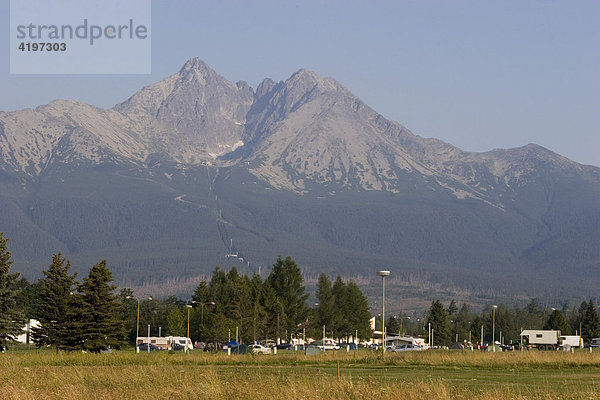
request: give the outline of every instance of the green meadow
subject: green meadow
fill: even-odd
[[[549,352],[522,352],[500,353],[434,351],[387,354],[384,360],[380,354],[367,351],[349,352],[330,352],[313,356],[298,354],[256,355],[233,355],[193,352],[189,355],[170,352],[136,354],[132,351],[122,351],[109,354],[55,353],[51,351],[22,350],[0,354],[0,399],[262,399],[543,399],[600,399],[600,352],[591,353],[584,351],[573,353]]]

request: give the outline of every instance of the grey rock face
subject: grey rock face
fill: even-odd
[[[249,268],[268,265],[277,254],[295,254],[314,270],[360,274],[388,264],[405,271],[412,266],[414,274],[453,271],[465,285],[480,285],[476,272],[496,273],[495,289],[501,281],[508,292],[520,281],[518,275],[552,280],[567,264],[573,271],[571,283],[577,287],[579,274],[588,277],[588,288],[600,282],[600,203],[600,169],[576,163],[537,145],[478,153],[467,152],[439,140],[421,137],[377,113],[338,82],[301,69],[282,83],[266,78],[254,92],[246,82],[231,83],[198,59],[191,59],[179,72],[134,94],[130,99],[108,110],[73,101],[58,100],[37,108],[0,114],[0,228],[19,245],[14,254],[29,261],[29,269],[46,264],[47,255],[61,249],[87,263],[106,256],[114,260],[116,276],[133,280],[143,268],[166,279],[204,273],[235,258]],[[506,281],[504,270],[513,274]]]

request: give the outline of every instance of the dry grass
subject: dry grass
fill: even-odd
[[[0,354],[0,399],[236,399],[415,399],[595,399],[600,398],[600,353],[510,353],[430,352],[389,355],[384,362],[375,354],[369,352],[349,353],[332,352],[317,356],[292,355],[262,356],[227,356],[223,354],[135,354],[131,352],[120,352],[113,354],[58,354],[42,351],[23,351]],[[337,377],[337,363],[341,365],[341,377]]]

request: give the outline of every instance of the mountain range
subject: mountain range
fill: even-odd
[[[535,144],[481,153],[467,152],[439,140],[417,136],[398,123],[384,118],[335,80],[302,69],[280,83],[266,78],[255,90],[245,82],[229,82],[196,57],[186,62],[179,72],[145,88],[109,110],[78,102],[60,99],[34,109],[0,113],[0,228],[10,240],[16,270],[35,278],[50,262],[52,254],[60,250],[72,260],[75,270],[83,271],[106,257],[120,286],[163,286],[183,293],[218,266],[236,265],[244,272],[265,275],[278,255],[292,255],[310,281],[322,272],[376,282],[376,269],[391,269],[397,296],[418,297],[433,291],[491,298],[495,296],[577,299],[592,295],[600,281],[600,168],[579,164]]]

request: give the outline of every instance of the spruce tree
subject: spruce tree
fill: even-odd
[[[169,312],[167,316],[167,320],[166,333],[172,336],[185,336],[187,331],[186,330],[186,317],[185,313],[186,311],[179,308],[174,308]]]
[[[448,317],[447,313],[442,304],[439,300],[435,300],[432,304],[427,322],[431,324],[431,328],[435,331],[433,336],[434,340],[433,345],[438,346],[448,346],[450,343],[450,328],[448,322]]]
[[[400,334],[401,327],[397,315],[393,315],[388,318],[388,319],[386,323],[386,331],[387,335],[395,335]]]
[[[105,259],[91,268],[88,276],[79,287],[80,299],[80,305],[81,325],[78,333],[82,338],[82,349],[92,352],[98,352],[110,348],[119,348],[124,344],[125,336],[124,322],[121,318],[121,306],[114,292],[116,286],[112,285],[112,274],[106,266],[106,261]]]
[[[334,298],[333,321],[331,329],[338,338],[350,335],[350,329],[348,321],[348,315],[351,311],[349,308],[347,294],[347,287],[339,274],[332,286],[332,294]]]
[[[17,290],[15,284],[19,276],[18,272],[12,274],[9,272],[12,264],[11,255],[7,248],[8,238],[4,238],[3,233],[0,231],[0,351],[4,349],[8,343],[14,341],[13,337],[21,334],[24,323],[23,315],[16,306]]]
[[[296,333],[298,326],[305,322],[308,312],[308,308],[306,302],[309,294],[305,294],[305,289],[301,272],[299,268],[290,256],[283,259],[279,256],[266,282],[272,287],[280,302],[283,310],[283,315],[280,315],[280,333],[286,330],[290,333]]]
[[[74,301],[73,294],[76,284],[76,274],[69,275],[71,264],[59,253],[53,255],[52,263],[43,273],[45,277],[39,280],[39,298],[38,307],[34,317],[40,322],[40,326],[32,329],[32,338],[37,347],[48,346],[54,346],[57,352],[69,348],[73,313]]]
[[[267,315],[264,306],[264,302],[265,292],[262,280],[258,274],[254,274],[250,282],[250,289],[252,301],[252,313],[251,311],[252,319],[251,323],[252,325],[252,340],[255,342],[264,337],[264,328],[266,323]]]
[[[266,314],[264,331],[262,336],[266,339],[270,339],[275,340],[281,337],[284,328],[282,328],[285,315],[284,309],[282,304],[274,289],[270,285],[268,282],[264,282],[264,289],[263,306]]]
[[[559,310],[553,310],[545,324],[543,330],[559,330],[563,335],[567,335],[571,334],[569,325],[563,313]]]
[[[347,285],[346,293],[347,303],[347,313],[348,325],[351,335],[355,335],[358,333],[358,338],[369,338],[372,334],[370,323],[371,314],[369,308],[369,304],[367,299],[355,282],[351,281]]]
[[[585,310],[583,315],[582,328],[582,336],[585,342],[590,343],[592,338],[600,337],[600,319],[597,313],[596,308],[592,300],[590,299]]]
[[[334,324],[335,304],[335,299],[332,293],[332,287],[331,282],[328,276],[322,273],[318,279],[316,297],[318,301],[317,311],[317,326],[321,327],[324,325],[330,329],[334,329],[335,322]]]

